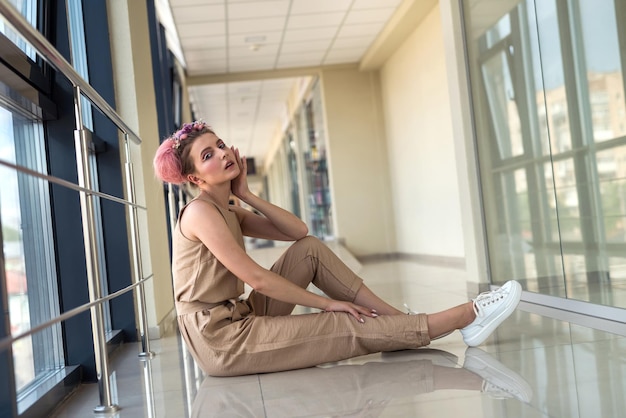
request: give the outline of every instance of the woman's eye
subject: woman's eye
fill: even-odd
[[[203,155],[202,160],[204,161],[211,157],[212,155],[211,153],[207,153]]]
[[[227,146],[223,143],[221,143],[218,147],[218,148],[222,149],[226,147]]]

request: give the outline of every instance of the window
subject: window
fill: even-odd
[[[26,169],[48,175],[43,125],[43,118],[54,116],[57,108],[41,93],[47,89],[47,82],[37,62],[41,63],[33,49],[17,34],[7,22],[0,18],[0,46],[8,63],[0,63],[6,73],[10,71],[22,71],[17,77],[0,79],[0,176],[2,183],[0,194],[0,223],[2,227],[2,249],[5,259],[6,290],[8,295],[8,306],[4,308],[9,311],[11,334],[16,335],[60,315],[57,270],[53,232],[49,184],[40,178],[26,173]],[[30,394],[39,382],[65,366],[64,362],[61,326],[56,325],[14,342],[12,349],[14,368],[7,373],[14,373],[17,394],[20,399]],[[41,4],[36,0],[10,0],[11,4],[35,27],[39,25]],[[29,79],[29,83],[24,82],[25,77]]]
[[[35,27],[37,26],[38,8],[38,4],[37,0],[9,0],[9,3],[13,5],[26,19],[29,22]],[[36,54],[33,48],[22,39],[3,19],[0,19],[0,33],[4,34],[9,39],[14,43],[30,58],[34,61],[36,58]]]
[[[623,296],[626,273],[626,203],[625,196],[626,174],[623,162],[626,155],[626,139],[623,122],[626,106],[624,99],[624,67],[626,63],[624,21],[626,10],[623,3],[615,0],[582,1],[530,0],[519,1],[512,9],[509,3],[490,2],[486,3],[468,0],[464,2],[468,22],[467,33],[477,146],[491,271],[494,282],[512,278],[523,280],[527,289],[540,293],[618,307],[626,307]]]
[[[2,190],[0,194],[0,215],[9,301],[10,322],[12,334],[20,333],[59,314],[57,283],[51,220],[49,192],[47,182],[1,164]],[[0,158],[2,162],[46,173],[46,164],[41,123],[26,118],[4,108],[0,108]],[[56,325],[14,343],[13,351],[15,367],[16,388],[18,392],[24,392],[30,383],[63,366],[60,326]]]

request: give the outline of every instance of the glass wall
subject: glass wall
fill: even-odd
[[[41,108],[32,99],[31,90],[4,78],[0,83],[0,177],[2,185],[0,189],[0,242],[4,260],[4,274],[8,306],[3,308],[8,310],[10,333],[16,336],[60,314],[58,288],[57,268],[53,230],[50,191],[47,182],[24,173],[28,170],[46,174],[48,169]],[[16,393],[22,397],[41,380],[65,366],[61,336],[61,326],[57,324],[17,341],[12,345],[13,371]],[[9,64],[2,63],[3,74],[10,74],[10,65],[21,65],[21,69],[29,69],[34,80],[33,84],[37,85],[39,70],[36,53],[2,18],[0,22],[0,47]],[[40,7],[36,0],[12,0],[11,4],[34,26],[38,24]],[[3,370],[2,378],[8,378]]]
[[[0,223],[2,227],[2,246],[5,263],[5,272],[11,333],[18,334],[59,315],[56,268],[53,240],[49,188],[46,182],[22,173],[4,165],[0,165],[0,176],[2,183],[0,194]],[[45,152],[42,125],[0,106],[0,162],[20,166],[42,173],[46,172]],[[58,324],[14,343],[13,351],[16,388],[19,393],[32,382],[64,366],[62,355],[61,329]]]
[[[90,300],[80,202],[78,194],[62,182],[50,181],[46,176],[75,184],[77,177],[77,163],[74,136],[76,126],[73,95],[70,82],[52,69],[12,29],[11,25],[0,17],[0,131],[0,267],[0,312],[4,313],[0,333],[0,339],[18,336]],[[98,377],[93,349],[92,325],[88,311],[18,339],[0,350],[0,410],[12,409],[13,414],[34,414],[29,408],[42,397],[41,408],[53,407],[55,398],[66,395],[55,382],[69,390],[78,380],[93,381]],[[81,0],[54,3],[31,0],[11,0],[12,4],[43,34],[54,33],[51,37],[59,51],[98,91],[113,106],[114,100],[108,40],[104,3],[83,9]],[[103,295],[112,293],[130,284],[132,277],[129,256],[126,208],[107,199],[94,199],[96,239]],[[118,128],[83,101],[83,127],[90,131],[90,155],[92,182],[100,192],[119,197],[124,195]],[[127,293],[106,305],[106,342],[136,341],[137,334],[132,293]]]
[[[520,280],[529,291],[606,305],[626,308],[626,108],[623,70],[626,51],[626,4],[618,0],[593,0],[489,1],[463,0],[463,5],[483,203],[492,283],[499,284],[510,279]]]

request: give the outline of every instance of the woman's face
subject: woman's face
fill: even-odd
[[[195,170],[192,176],[210,185],[218,184],[233,180],[240,174],[240,170],[234,154],[230,148],[222,140],[212,133],[206,133],[197,138],[191,146],[189,157],[192,161]],[[201,186],[198,182],[191,179],[197,184]]]

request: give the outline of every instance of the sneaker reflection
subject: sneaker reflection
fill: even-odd
[[[505,366],[489,354],[477,348],[467,348],[463,367],[458,366],[458,357],[443,350],[431,349],[409,350],[382,354],[381,361],[374,361],[363,364],[332,365],[277,373],[229,378],[207,377],[199,389],[192,407],[192,417],[252,417],[259,416],[280,417],[311,416],[338,416],[373,417],[381,415],[388,404],[394,400],[445,389],[480,391],[495,398],[515,398],[523,402],[531,402],[532,390],[523,378]]]

